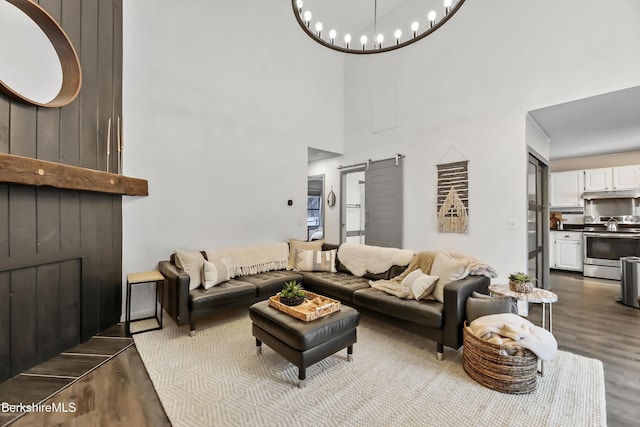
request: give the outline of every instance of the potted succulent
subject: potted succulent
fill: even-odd
[[[306,293],[300,284],[296,280],[285,282],[285,283],[282,289],[279,294],[280,296],[280,302],[288,306],[296,306],[301,304],[305,301]]]
[[[509,288],[511,291],[523,293],[528,293],[532,292],[534,287],[534,283],[536,279],[526,274],[521,272],[513,273],[509,276]]]

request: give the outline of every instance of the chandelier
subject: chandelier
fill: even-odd
[[[443,0],[443,10],[439,12],[435,10],[421,12],[411,23],[407,22],[406,28],[396,28],[391,35],[378,30],[378,0],[373,1],[373,23],[372,28],[356,33],[345,31],[341,34],[334,28],[329,26],[327,32],[325,24],[318,20],[313,21],[313,15],[310,9],[305,8],[305,0],[292,0],[292,8],[297,21],[306,34],[318,43],[328,48],[345,53],[356,54],[371,54],[392,51],[412,44],[426,37],[444,25],[462,6],[465,0]],[[356,28],[349,31],[357,31]]]

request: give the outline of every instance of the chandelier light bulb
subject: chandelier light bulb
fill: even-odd
[[[419,22],[415,21],[411,24],[411,29],[413,33],[413,37],[416,37],[419,27]]]
[[[362,35],[364,36],[361,36],[360,41],[362,45],[362,49],[365,50],[368,39],[366,35]]]
[[[321,22],[317,22],[315,25],[315,27],[318,37],[321,38],[322,36],[323,25]]]
[[[329,35],[330,41],[332,45],[335,44],[335,39],[337,34],[336,30],[332,29],[329,31]]]
[[[435,24],[437,13],[434,11],[430,11],[427,16],[429,23],[429,28],[432,28]]]
[[[298,9],[298,13],[302,13],[303,1],[304,0],[296,0],[296,5]]]
[[[344,39],[345,45],[347,49],[349,49],[352,38],[350,34],[345,34]]]
[[[398,30],[395,30],[394,35],[396,41],[396,45],[399,44],[402,35],[402,31],[400,29],[396,29]]]
[[[378,42],[378,47],[381,48],[383,47],[384,35],[382,34],[378,34],[376,38],[377,44]]]
[[[444,0],[443,3],[443,4],[445,11],[445,15],[447,15],[451,10],[453,2],[453,0]]]
[[[305,11],[303,15],[303,18],[307,27],[309,27],[312,16],[311,12],[309,11]]]

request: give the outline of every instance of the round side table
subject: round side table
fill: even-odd
[[[528,302],[542,304],[542,315],[541,324],[542,328],[546,328],[546,320],[547,316],[546,311],[546,307],[548,304],[548,322],[549,326],[548,328],[549,332],[552,332],[552,304],[558,300],[558,298],[556,294],[550,291],[536,287],[531,293],[521,293],[510,290],[508,285],[502,284],[491,284],[489,288],[490,293],[500,295],[512,297],[519,299],[524,299]]]

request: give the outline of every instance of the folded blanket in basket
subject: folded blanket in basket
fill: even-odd
[[[512,313],[503,313],[484,316],[478,318],[472,322],[469,326],[474,335],[495,344],[502,346],[506,354],[512,354],[516,352],[519,347],[526,348],[530,350],[538,356],[541,360],[546,361],[552,359],[557,349],[557,341],[549,331],[533,324],[526,319]]]

